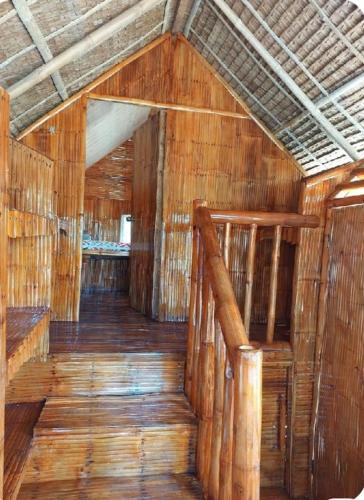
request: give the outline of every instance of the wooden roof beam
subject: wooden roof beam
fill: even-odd
[[[109,39],[119,31],[125,28],[134,22],[139,18],[160,4],[163,0],[140,0],[137,4],[121,13],[113,19],[91,33],[84,38],[31,73],[24,78],[7,89],[11,98],[15,98],[21,95],[51,75],[55,72],[71,62],[78,59],[102,43]]]
[[[214,2],[240,33],[247,40],[285,84],[309,112],[332,141],[336,144],[353,160],[357,160],[361,157],[350,143],[333,125],[323,114],[288,74],[279,63],[245,25],[237,15],[228,5],[224,0],[213,0]]]
[[[44,61],[46,63],[53,59],[53,56],[45,39],[26,1],[27,0],[12,0],[12,2],[20,19],[25,27]],[[50,75],[53,81],[54,85],[63,101],[64,101],[69,97],[58,69],[57,71]]]

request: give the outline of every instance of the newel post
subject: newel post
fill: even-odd
[[[234,413],[233,432],[234,436],[233,443],[232,496],[233,500],[259,500],[260,494],[260,459],[262,415],[262,351],[246,346],[236,349],[234,363]]]
[[[201,200],[194,200],[193,205],[193,213],[192,217],[193,229],[192,256],[191,273],[190,301],[189,306],[189,318],[187,344],[187,356],[185,372],[185,392],[191,404],[197,389],[194,385],[196,385],[197,372],[199,351],[200,347],[200,333],[201,307],[201,291],[202,271],[201,262],[203,254],[202,244],[198,227],[195,218],[195,211],[200,206],[206,206],[208,202]]]

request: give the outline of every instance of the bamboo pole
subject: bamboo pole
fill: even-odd
[[[203,490],[206,494],[208,489],[210,465],[211,459],[212,419],[213,415],[214,391],[214,306],[213,297],[206,272],[206,265],[203,288],[203,317],[201,331],[200,365],[198,409],[199,422],[198,431],[197,454],[196,458],[198,475],[202,485]]]
[[[192,373],[191,394],[191,405],[194,411],[196,412],[198,408],[197,403],[198,403],[199,369],[199,362],[201,338],[202,320],[202,311],[203,307],[202,294],[202,285],[204,270],[204,251],[201,239],[198,248],[197,280],[196,299],[196,318],[194,340]]]
[[[333,209],[326,209],[326,218],[323,238],[324,238],[322,250],[321,263],[320,287],[318,304],[317,325],[314,372],[314,383],[311,427],[312,431],[310,439],[310,457],[313,462],[315,455],[315,438],[318,421],[318,410],[321,375],[320,369],[321,363],[322,344],[326,325],[327,305],[329,286],[330,245],[330,240],[333,221]],[[311,481],[314,479],[311,474]]]
[[[246,331],[247,336],[249,339],[250,324],[251,316],[252,300],[252,296],[254,275],[254,271],[255,255],[256,247],[257,225],[253,223],[250,228],[249,243],[247,258],[246,282],[244,310],[244,324]]]
[[[228,357],[226,357],[225,371],[224,376],[225,380],[224,385],[224,397],[222,423],[222,432],[220,458],[219,481],[219,500],[231,500],[232,496],[232,464],[233,442],[233,418],[234,396],[234,381],[231,366]]]
[[[268,315],[267,330],[266,337],[267,343],[272,343],[274,338],[274,333],[276,310],[277,289],[278,281],[278,273],[279,265],[280,249],[282,229],[281,226],[275,226],[273,245],[272,259],[271,268],[270,281],[269,298]]]
[[[260,451],[262,416],[262,351],[245,347],[236,350],[234,373],[234,421],[232,483],[232,499],[237,500],[259,500],[260,496]]]
[[[191,279],[190,299],[189,310],[188,339],[187,337],[187,354],[185,374],[185,393],[191,402],[191,392],[192,376],[194,361],[194,348],[196,332],[196,319],[198,278],[199,273],[198,264],[199,248],[201,244],[199,234],[199,230],[195,222],[194,212],[197,207],[206,205],[206,202],[199,200],[194,200],[193,205],[193,241],[192,256]]]
[[[266,226],[270,227],[279,225],[283,227],[303,227],[314,228],[319,226],[319,218],[314,215],[303,215],[295,213],[252,211],[240,211],[224,210],[208,209],[212,219],[215,223],[222,224],[228,222],[236,224],[247,225],[256,224],[259,226]]]
[[[222,439],[223,419],[224,397],[224,388],[226,357],[226,349],[220,325],[217,319],[215,319],[215,360],[214,383],[214,396],[213,419],[212,437],[211,458],[209,477],[208,494],[208,498],[215,500],[219,499],[219,492],[220,458]]]
[[[209,211],[206,207],[199,207],[196,211],[197,222],[199,225],[206,253],[206,263],[208,270],[211,285],[215,299],[217,315],[221,324],[222,329],[229,354],[232,357],[234,349],[242,345],[248,344],[248,340],[246,334],[229,276],[220,251],[220,246],[217,237],[216,230],[210,216]]]
[[[223,256],[225,265],[228,271],[229,267],[230,248],[231,230],[231,223],[227,222],[224,226],[223,248]]]
[[[171,103],[161,102],[150,100],[125,96],[121,96],[103,95],[92,92],[88,94],[88,98],[94,100],[122,103],[148,107],[153,108],[167,110],[169,109],[177,111],[199,113],[211,115],[224,116],[240,119],[250,119],[249,115],[236,112],[209,108],[205,107],[200,107],[189,105]]]

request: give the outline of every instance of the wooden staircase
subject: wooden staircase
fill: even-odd
[[[170,492],[171,496],[179,498],[201,498],[200,488],[193,476],[195,466],[196,420],[183,394],[148,394],[133,396],[113,396],[49,398],[35,427],[32,449],[18,499],[71,498],[116,498],[161,498],[161,492]]]

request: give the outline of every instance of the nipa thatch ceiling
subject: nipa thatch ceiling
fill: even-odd
[[[81,58],[63,67],[59,73],[67,94],[71,95],[118,62],[170,29],[183,30],[191,43],[227,81],[271,131],[275,133],[306,170],[310,174],[348,162],[352,159],[333,139],[322,124],[317,122],[287,86],[284,78],[276,74],[267,63],[220,8],[215,0],[161,0],[155,8]],[[353,2],[336,0],[225,0],[225,3],[279,63],[284,73],[290,76],[329,121],[331,126],[343,136],[358,158],[364,157],[364,14]],[[127,9],[139,3],[135,0],[28,0],[27,5],[54,57]],[[10,0],[0,0],[0,85],[6,88],[19,81],[45,62],[40,53]],[[12,101],[11,127],[14,135],[60,103],[62,98],[50,77]],[[330,100],[330,94],[355,79],[360,83],[334,100]],[[320,102],[326,98],[326,105]]]

